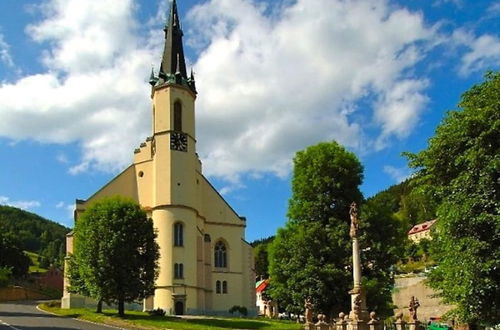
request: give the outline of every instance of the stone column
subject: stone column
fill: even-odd
[[[347,330],[347,323],[346,316],[343,312],[339,313],[339,319],[335,324],[335,329],[338,330]]]
[[[370,315],[370,320],[368,323],[368,330],[378,330],[380,327],[380,321],[376,318],[376,314],[375,312],[371,312]]]
[[[318,321],[316,324],[316,330],[330,330],[330,328],[329,324],[325,322],[325,315],[323,314],[318,314]]]
[[[349,315],[349,318],[354,321],[364,321],[368,319],[368,314],[366,304],[366,295],[361,284],[361,265],[359,243],[358,238],[359,226],[359,222],[357,206],[354,201],[351,205],[349,214],[351,219],[350,236],[352,240],[353,266],[353,289],[349,292],[351,295],[351,311]],[[367,323],[360,323],[361,329]]]
[[[400,312],[396,315],[396,320],[395,324],[396,330],[405,330],[406,328],[406,323],[403,319],[403,314],[404,313]]]

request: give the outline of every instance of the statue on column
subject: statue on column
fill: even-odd
[[[409,305],[410,321],[416,321],[418,320],[417,315],[417,310],[419,306],[420,308],[420,304],[418,300],[418,299],[413,296],[412,296],[410,300]]]
[[[311,297],[307,297],[307,298],[305,301],[304,308],[305,306],[305,317],[306,323],[312,323],[313,321],[313,308],[314,306],[312,302]]]
[[[359,229],[359,224],[358,211],[357,206],[355,202],[351,202],[353,203],[350,206],[350,211],[349,211],[351,222],[350,233],[350,237],[353,238],[357,237]]]

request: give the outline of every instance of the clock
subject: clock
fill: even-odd
[[[177,132],[172,132],[170,136],[170,146],[171,150],[173,150],[187,152],[188,141],[187,136],[185,133]]]

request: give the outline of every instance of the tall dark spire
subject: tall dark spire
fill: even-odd
[[[162,61],[160,67],[159,77],[167,81],[169,75],[175,75],[176,71],[180,72],[182,78],[186,80],[188,79],[187,74],[182,41],[183,32],[182,32],[177,9],[176,0],[173,0],[171,5],[169,18],[164,28],[165,34],[165,43]],[[177,62],[179,62],[179,67],[177,67]]]

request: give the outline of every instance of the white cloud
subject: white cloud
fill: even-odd
[[[284,9],[278,16],[264,16],[265,8],[250,1],[238,0],[213,0],[192,8],[188,17],[191,28],[188,32],[193,45],[204,47],[195,65],[200,93],[197,102],[199,144],[208,174],[227,177],[232,180],[242,172],[270,171],[282,177],[289,172],[291,158],[295,151],[320,141],[333,139],[359,151],[372,147],[374,137],[368,137],[359,122],[353,119],[352,113],[371,122],[379,129],[381,142],[395,136],[402,138],[408,135],[416,125],[427,99],[423,93],[427,85],[426,79],[408,78],[405,72],[413,67],[424,55],[424,50],[416,44],[434,38],[433,29],[425,27],[421,15],[402,9],[391,9],[385,1],[297,1]],[[376,100],[371,105],[376,109],[356,107],[356,103],[370,95]]]
[[[146,81],[154,54],[157,50],[154,44],[135,35],[134,4],[131,0],[81,1],[76,0],[62,1],[55,0],[46,2],[40,9],[46,16],[42,21],[27,28],[27,33],[48,47],[43,56],[46,72],[21,78],[15,82],[0,84],[0,103],[2,107],[2,120],[0,124],[0,135],[16,140],[32,139],[44,142],[61,143],[79,141],[82,149],[82,160],[69,171],[73,173],[88,169],[115,171],[120,169],[132,159],[132,150],[148,135],[149,93]]]
[[[494,69],[499,67],[500,59],[500,38],[497,36],[486,34],[476,37],[472,32],[466,31],[463,29],[457,29],[452,36],[452,40],[456,46],[466,47],[468,49],[461,59],[461,64],[459,68],[459,75],[466,76],[474,72],[480,72],[489,69]]]
[[[64,207],[65,205],[66,204],[62,201],[61,201],[57,203],[55,207],[59,209]]]
[[[411,174],[410,170],[406,167],[398,168],[393,166],[387,165],[383,167],[384,172],[394,179],[396,183],[399,183],[407,179]]]
[[[9,197],[4,196],[0,196],[0,204],[6,205],[19,208],[22,209],[27,210],[41,206],[41,202],[33,200],[29,201],[20,200],[16,201],[11,201]]]
[[[10,53],[10,47],[8,43],[4,40],[4,37],[2,33],[0,33],[0,62],[9,67],[14,67],[14,63],[12,57]]]
[[[248,0],[211,0],[193,8],[184,21],[185,39],[200,51],[194,63],[199,93],[197,104],[198,148],[207,174],[225,178],[232,185],[242,185],[240,175],[245,172],[255,176],[267,171],[285,177],[289,172],[292,157],[295,151],[320,141],[334,139],[360,152],[385,146],[392,137],[404,138],[415,128],[427,101],[425,94],[427,81],[410,72],[425,54],[425,44],[435,38],[434,29],[424,25],[422,14],[394,7],[384,0],[345,1],[327,0],[286,2],[282,7],[273,8],[273,16],[265,16],[269,12],[262,4]],[[155,28],[140,35],[135,16],[135,4],[132,0],[76,1],[49,0],[41,7],[45,15],[43,20],[28,27],[27,32],[46,47],[42,60],[46,70],[40,74],[25,76],[12,83],[0,85],[0,104],[2,108],[0,135],[16,140],[29,139],[54,143],[80,142],[82,159],[68,170],[73,174],[94,169],[116,171],[130,163],[133,149],[148,135],[150,115],[149,87],[146,82],[150,63],[159,63],[164,32],[158,26],[166,1],[160,1],[161,11],[145,25]],[[377,136],[363,128],[368,123]],[[235,187],[227,186],[226,193]]]

